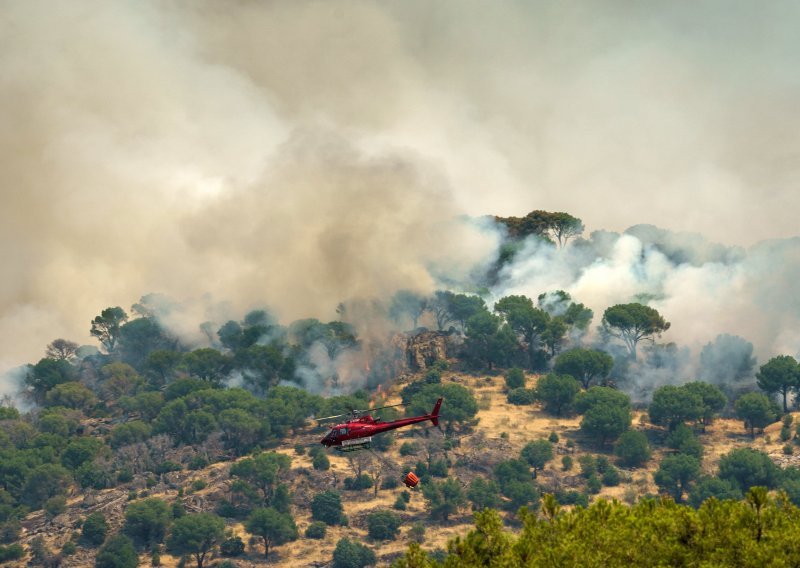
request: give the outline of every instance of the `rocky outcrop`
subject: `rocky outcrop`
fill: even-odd
[[[460,335],[446,332],[425,330],[413,334],[399,333],[392,338],[391,344],[398,358],[402,358],[402,371],[413,372],[427,369],[438,360],[445,360],[453,355],[456,347],[460,342]]]

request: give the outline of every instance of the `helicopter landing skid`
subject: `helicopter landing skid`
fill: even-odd
[[[364,449],[369,449],[371,446],[372,437],[366,437],[368,438],[363,438],[343,441],[341,446],[334,446],[335,449],[340,452],[349,452],[356,451]]]

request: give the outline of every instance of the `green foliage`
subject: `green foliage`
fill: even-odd
[[[4,421],[7,420],[16,420],[20,418],[20,413],[15,407],[11,406],[0,406],[0,420]]]
[[[569,375],[562,375],[551,373],[539,379],[536,389],[537,396],[543,404],[545,410],[559,417],[566,412],[570,411],[578,393],[580,392],[580,383],[574,378]]]
[[[123,362],[138,370],[145,368],[145,362],[151,353],[175,346],[176,340],[170,337],[154,317],[142,317],[127,322],[119,328],[118,351]]]
[[[193,392],[205,390],[209,388],[209,384],[199,378],[182,377],[168,384],[164,392],[164,400],[168,402],[176,400],[185,397]]]
[[[555,361],[554,368],[554,373],[570,375],[581,382],[584,389],[588,389],[594,381],[598,381],[606,378],[612,369],[614,362],[612,357],[608,353],[596,349],[576,348],[564,352],[558,355]]]
[[[505,377],[505,381],[506,387],[510,390],[521,388],[524,388],[526,379],[524,373],[521,368],[514,367],[506,372]]]
[[[570,455],[566,455],[562,457],[562,470],[565,471],[569,471],[572,469],[573,465],[573,459]]]
[[[499,507],[501,503],[499,489],[498,485],[492,480],[487,480],[477,475],[470,483],[466,495],[472,506],[472,511],[480,511],[486,508],[495,508]]]
[[[148,423],[137,420],[114,426],[111,432],[111,445],[116,448],[121,446],[144,441],[149,438],[152,430]]]
[[[165,501],[152,497],[129,504],[125,512],[125,524],[123,528],[124,533],[133,539],[136,544],[145,548],[149,548],[153,545],[162,542],[164,538],[171,519],[171,509]]]
[[[688,491],[690,484],[700,475],[700,463],[698,459],[689,455],[683,454],[666,456],[661,462],[658,469],[654,475],[655,482],[661,490],[669,494],[677,502],[681,502],[683,494]]]
[[[647,436],[642,432],[630,430],[621,434],[615,445],[615,454],[619,459],[621,464],[627,467],[637,467],[647,462],[650,458],[651,452]]]
[[[11,561],[20,559],[24,557],[25,551],[23,547],[19,544],[13,544],[6,546],[0,546],[0,563],[5,563]]]
[[[324,539],[326,534],[327,525],[323,522],[319,521],[314,521],[307,527],[304,534],[306,538],[315,539]]]
[[[649,414],[650,420],[653,424],[666,426],[672,431],[681,423],[700,419],[704,413],[703,398],[697,393],[695,389],[670,385],[666,385],[656,389],[653,394],[653,398],[649,408]]]
[[[553,448],[552,443],[547,440],[535,440],[527,443],[521,451],[520,457],[528,463],[534,470],[534,475],[546,465],[553,457]]]
[[[230,372],[232,364],[231,358],[212,348],[200,348],[184,355],[183,360],[183,364],[190,375],[194,376],[213,385],[220,385],[225,376]]]
[[[448,477],[449,473],[449,468],[447,460],[444,459],[432,460],[428,469],[428,474],[434,477],[444,478]]]
[[[298,535],[297,528],[293,519],[288,513],[283,513],[271,508],[263,508],[254,510],[248,518],[245,524],[246,530],[252,534],[261,537],[264,543],[265,551],[264,559],[268,558],[270,548],[296,539]]]
[[[131,539],[123,535],[116,535],[109,538],[97,554],[95,561],[95,568],[135,568],[138,564],[138,556],[135,550]]]
[[[45,359],[40,360],[36,365],[30,366],[29,370],[25,378],[25,381],[30,390],[34,402],[41,405],[46,401],[47,394],[58,385],[74,381],[76,376],[76,372],[73,366],[66,360]]]
[[[347,523],[344,515],[344,511],[339,493],[332,491],[324,491],[315,495],[311,503],[312,517],[315,520],[321,521],[329,525],[338,525]]]
[[[625,394],[608,387],[592,387],[587,391],[583,392],[576,398],[575,405],[576,409],[584,415],[580,426],[582,431],[596,440],[598,446],[602,448],[607,442],[613,442],[624,432],[629,428],[632,419],[631,414],[630,398]]]
[[[666,445],[670,448],[677,450],[678,452],[692,456],[700,460],[703,455],[703,446],[690,428],[684,424],[679,424],[674,431],[670,432],[666,439]]]
[[[376,557],[373,551],[361,544],[353,542],[346,538],[343,538],[338,541],[333,554],[333,568],[363,568],[376,562]]]
[[[450,516],[454,514],[461,508],[466,505],[466,498],[463,489],[456,478],[451,478],[441,482],[432,481],[426,484],[423,488],[423,494],[427,502],[431,517],[435,519],[447,522]]]
[[[194,555],[198,568],[202,568],[206,556],[224,537],[224,521],[215,515],[207,513],[199,513],[184,516],[176,520],[172,526],[171,533],[167,541],[167,550],[174,555]]]
[[[749,429],[752,437],[755,437],[755,433],[756,429],[763,430],[764,427],[776,420],[776,414],[768,398],[764,394],[752,392],[754,393],[746,393],[737,399],[734,406],[737,417],[744,421],[745,427]]]
[[[642,340],[652,339],[670,328],[670,324],[654,309],[639,303],[613,305],[605,310],[601,324],[603,331],[609,335],[621,339],[628,349],[633,360],[637,358],[637,345]]]
[[[635,566],[790,566],[797,562],[796,532],[800,526],[800,514],[794,506],[762,495],[746,502],[710,500],[697,510],[666,500],[643,499],[633,507],[600,499],[587,508],[577,507],[541,521],[533,515],[525,515],[518,535],[505,531],[499,515],[491,509],[475,516],[475,528],[468,535],[449,542],[446,566],[472,568],[487,566],[608,566],[612,567]],[[397,566],[432,566],[428,558],[413,544],[407,556]]]
[[[559,442],[559,438],[558,434],[554,431],[550,433],[547,440],[553,444],[555,444]]]
[[[82,464],[95,458],[105,446],[101,439],[86,437],[80,437],[72,440],[61,454],[61,461],[62,465],[69,469],[74,470],[81,466]]]
[[[149,378],[150,385],[155,388],[160,388],[169,383],[174,379],[176,369],[182,360],[182,354],[178,352],[167,349],[159,349],[149,353],[144,363],[144,370]]]
[[[719,460],[719,478],[729,481],[735,485],[744,493],[754,486],[763,486],[771,489],[776,487],[780,481],[781,473],[780,468],[763,452],[748,448],[740,448],[731,451]]]
[[[522,239],[533,236],[538,237],[543,241],[552,244],[557,243],[559,247],[564,247],[570,239],[578,236],[584,231],[584,226],[581,220],[565,212],[550,212],[539,210],[535,210],[522,217],[495,217],[495,221],[505,226],[510,237],[514,239]]]
[[[22,490],[21,499],[22,503],[29,505],[34,509],[40,508],[47,500],[58,495],[65,495],[71,481],[71,477],[68,471],[59,465],[46,463],[36,467],[25,476],[26,481]]]
[[[276,386],[282,380],[290,380],[294,373],[294,362],[291,358],[287,358],[279,348],[271,345],[253,345],[234,354],[233,367],[242,371],[245,384],[257,395],[263,395],[272,387]]]
[[[564,505],[573,505],[580,506],[585,508],[589,506],[589,495],[586,493],[581,493],[577,491],[569,491],[565,492],[560,492],[555,495],[559,504]]]
[[[525,296],[516,296],[512,295],[500,299],[495,305],[494,310],[503,317],[515,334],[520,337],[527,350],[529,361],[529,367],[533,368],[537,359],[535,354],[542,342],[542,336],[546,331],[550,322],[550,315],[540,308],[534,306],[533,301]],[[558,343],[558,337],[551,337],[552,342]],[[562,336],[566,332],[566,328],[560,331]]]
[[[123,362],[114,362],[103,366],[100,370],[102,380],[99,387],[99,393],[102,400],[108,402],[122,397],[135,395],[144,385],[144,380],[131,365]]]
[[[397,536],[399,528],[402,522],[401,518],[396,514],[386,510],[379,510],[369,514],[366,519],[369,537],[376,540],[394,540]]]
[[[511,404],[519,406],[524,405],[531,405],[537,401],[537,391],[534,389],[519,388],[508,391],[507,396],[507,401]]]
[[[182,464],[168,460],[166,460],[157,464],[154,469],[154,473],[160,475],[171,472],[177,471],[181,471],[183,469]]]
[[[323,452],[319,452],[313,456],[312,461],[312,466],[315,470],[324,471],[330,469],[330,462],[328,456]]]
[[[66,498],[62,495],[57,495],[47,500],[44,504],[43,508],[46,514],[47,518],[51,519],[56,516],[62,513],[66,510]]]
[[[474,368],[486,368],[491,369],[497,366],[508,366],[517,347],[517,340],[510,326],[503,323],[500,317],[490,313],[484,309],[469,318],[466,325],[464,348],[464,356]]]
[[[604,486],[613,487],[619,485],[621,478],[618,468],[611,466],[605,470],[602,475],[602,482]]]
[[[580,456],[578,460],[580,468],[581,475],[587,479],[598,471],[596,458],[593,455],[585,454]]]
[[[174,500],[171,505],[171,514],[174,519],[178,519],[183,517],[186,515],[186,511],[182,501],[178,500]]]
[[[710,424],[715,416],[719,414],[725,407],[727,403],[727,398],[720,388],[714,385],[703,382],[695,382],[684,383],[683,388],[699,396],[702,401],[702,409],[701,418],[704,425]]]
[[[602,482],[596,474],[591,474],[587,480],[587,490],[592,494],[596,494],[600,492],[602,488]]]
[[[127,321],[128,317],[124,310],[120,307],[110,307],[105,309],[97,316],[92,320],[91,325],[90,334],[98,339],[108,353],[113,352],[119,339],[121,325]]]
[[[701,476],[690,490],[688,502],[691,506],[697,509],[708,499],[713,497],[718,500],[730,499],[731,500],[739,500],[743,497],[739,488],[728,480],[724,480],[717,477],[709,476]]]
[[[471,391],[462,385],[451,383],[445,384],[428,384],[419,393],[414,396],[406,408],[406,415],[413,416],[427,414],[431,412],[438,398],[444,398],[445,402],[441,405],[440,421],[445,427],[446,431],[450,432],[472,421],[478,411],[478,404]]]
[[[97,398],[92,391],[79,382],[72,381],[59,384],[55,386],[45,394],[45,406],[56,406],[85,411],[94,406],[97,402]]]
[[[414,442],[408,441],[403,443],[400,447],[399,452],[401,456],[406,457],[411,455],[415,455],[419,450],[418,444]]]
[[[344,485],[345,489],[357,491],[367,489],[373,487],[373,481],[371,476],[365,473],[359,475],[354,477],[348,477],[344,479]]]
[[[270,432],[269,423],[263,422],[246,410],[239,408],[228,408],[220,412],[218,422],[226,448],[233,451],[237,455],[244,455],[253,449],[261,439],[267,438]]]
[[[291,457],[275,452],[264,452],[254,457],[242,460],[231,466],[230,473],[232,477],[238,477],[259,491],[264,505],[270,505],[275,495],[280,482],[291,465]]]
[[[234,558],[243,554],[244,554],[244,543],[239,535],[224,539],[219,546],[220,555],[230,558]],[[308,536],[308,531],[306,531],[306,536]],[[325,525],[323,522],[323,528]]]
[[[514,511],[525,505],[534,508],[538,506],[540,495],[532,480],[530,471],[525,461],[512,459],[499,462],[494,469],[494,476],[500,488],[501,494],[509,500],[503,504],[506,509]]]
[[[781,355],[771,359],[765,364],[761,366],[756,376],[758,387],[768,394],[781,393],[783,401],[783,412],[787,413],[787,397],[789,393],[793,389],[800,386],[800,365],[793,357],[785,355]]]

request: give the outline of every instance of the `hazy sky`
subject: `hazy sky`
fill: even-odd
[[[622,230],[639,222],[703,234],[712,241],[748,246],[761,240],[796,236],[800,147],[800,4],[793,2],[654,2],[284,1],[4,1],[0,10],[0,260],[0,369],[40,358],[47,342],[60,336],[88,344],[89,321],[105,306],[128,306],[147,292],[163,292],[194,303],[203,319],[217,302],[227,302],[233,312],[266,303],[279,306],[282,317],[331,316],[338,300],[406,288],[431,289],[430,265],[465,271],[493,248],[493,239],[454,222],[461,213],[522,215],[534,209],[567,211],[583,219],[588,230]]]

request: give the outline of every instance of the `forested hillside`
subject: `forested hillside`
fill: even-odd
[[[0,558],[13,565],[126,567],[140,565],[248,566],[255,564],[361,566],[373,564],[477,566],[492,558],[505,565],[731,564],[796,563],[800,551],[786,539],[797,523],[800,492],[794,405],[800,382],[800,365],[787,353],[758,362],[747,339],[722,333],[702,347],[692,376],[686,376],[685,353],[677,342],[661,343],[662,333],[682,336],[653,298],[640,294],[597,312],[562,289],[543,289],[534,297],[516,293],[499,294],[512,266],[532,246],[560,255],[568,247],[588,264],[607,236],[582,237],[583,223],[569,214],[535,211],[522,218],[493,218],[504,239],[496,259],[468,282],[429,293],[401,290],[390,297],[342,301],[334,321],[307,319],[281,323],[266,309],[255,309],[232,321],[196,321],[188,334],[181,303],[159,294],[147,294],[129,308],[106,307],[86,327],[94,346],[59,337],[44,347],[45,357],[19,369],[19,392],[0,407]],[[318,444],[326,430],[314,418],[400,403],[379,413],[384,420],[429,413],[438,397],[444,398],[441,427],[417,427],[377,436],[370,451],[342,454]],[[400,478],[411,470],[422,480],[417,489],[405,489]]]

